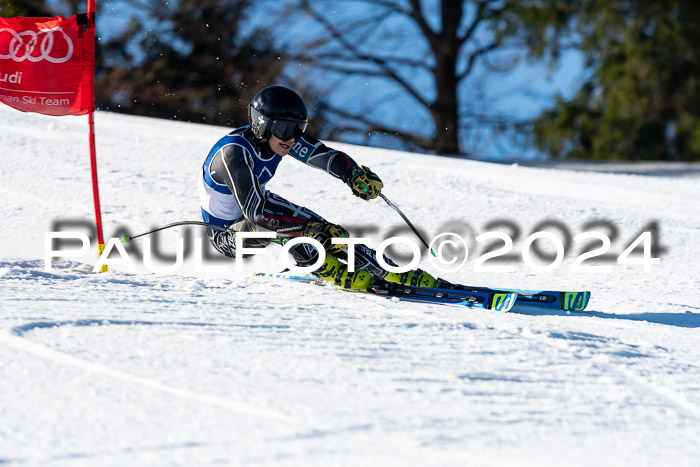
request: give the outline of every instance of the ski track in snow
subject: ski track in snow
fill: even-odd
[[[38,328],[56,328],[67,325],[79,326],[102,325],[122,325],[131,326],[160,324],[155,322],[120,321],[108,320],[81,320],[77,321],[57,323],[47,322],[37,322],[15,327],[0,335],[0,341],[14,348],[60,364],[72,366],[81,370],[121,380],[157,390],[164,393],[191,400],[204,404],[208,404],[235,411],[288,422],[293,420],[283,414],[217,397],[196,393],[162,384],[154,380],[135,376],[110,368],[104,365],[94,364],[51,349],[45,346],[35,344],[26,339],[21,338],[23,334]],[[159,323],[169,325],[188,325],[188,323]]]
[[[91,190],[86,156],[87,124],[82,119],[41,117],[0,108],[0,136],[4,154],[0,174],[1,215],[0,252],[0,465],[270,465],[697,466],[700,455],[700,308],[698,252],[700,209],[688,201],[697,196],[698,178],[578,172],[426,157],[336,144],[383,176],[387,195],[419,226],[442,226],[455,222],[477,234],[493,219],[512,219],[525,232],[547,216],[565,220],[574,233],[591,219],[612,219],[625,242],[651,220],[659,221],[666,254],[650,274],[634,266],[614,266],[610,274],[571,273],[566,264],[554,273],[536,274],[518,264],[514,273],[475,274],[468,269],[445,278],[476,285],[558,289],[586,288],[594,292],[587,314],[579,314],[520,307],[507,314],[459,307],[409,303],[248,275],[252,270],[281,270],[276,250],[252,262],[247,273],[208,274],[195,272],[189,263],[180,274],[129,273],[116,266],[108,274],[89,274],[96,248],[87,257],[57,261],[50,272],[44,271],[43,236],[53,219],[92,219]],[[97,136],[105,230],[108,235],[121,226],[136,231],[180,219],[197,219],[196,176],[202,157],[227,129],[97,113]],[[383,203],[355,200],[325,175],[285,159],[269,188],[341,223],[356,226],[402,222]],[[29,176],[48,181],[26,192]],[[146,174],[159,172],[158,183],[146,183]],[[45,155],[47,147],[61,147],[63,154]],[[303,185],[286,179],[284,172],[304,179]],[[162,239],[174,239],[178,232],[165,232]],[[375,241],[388,230],[368,234]]]

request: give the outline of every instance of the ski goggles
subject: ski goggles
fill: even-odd
[[[302,132],[304,132],[309,122],[304,122],[288,120],[273,120],[269,128],[270,133],[283,141],[287,141],[292,138],[300,136]]]

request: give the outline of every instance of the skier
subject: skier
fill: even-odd
[[[347,262],[347,245],[330,243],[332,238],[347,238],[349,233],[341,226],[332,223],[310,210],[265,189],[266,183],[273,177],[282,158],[288,154],[307,165],[324,171],[348,185],[354,195],[366,200],[375,199],[384,186],[379,177],[367,167],[359,165],[345,153],[329,147],[305,132],[308,122],[308,115],[305,103],[295,91],[282,86],[270,86],[259,91],[248,106],[248,125],[235,129],[218,141],[211,149],[203,165],[199,189],[203,221],[229,228],[230,232],[208,229],[209,240],[219,252],[230,257],[235,257],[235,232],[275,232],[278,236],[273,239],[245,239],[243,245],[250,248],[264,247],[272,243],[283,244],[293,237],[304,236],[320,241],[326,251],[326,259],[314,275],[347,290],[367,290],[375,277],[403,285],[436,286],[436,278],[419,269],[400,274],[386,271],[378,264],[375,251],[364,245],[355,245],[355,272],[349,272]],[[307,242],[291,247],[290,252],[297,265],[302,267],[314,264],[318,258],[318,250]],[[385,257],[387,264],[396,265]]]

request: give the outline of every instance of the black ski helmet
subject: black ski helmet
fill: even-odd
[[[263,140],[269,140],[271,134],[284,141],[288,140],[304,131],[308,123],[308,114],[306,106],[302,98],[294,90],[281,86],[269,86],[259,91],[248,106],[248,116],[251,129],[256,138]]]

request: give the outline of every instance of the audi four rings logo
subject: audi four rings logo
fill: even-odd
[[[0,35],[4,33],[8,33],[12,36],[7,52],[0,50],[0,59],[11,59],[17,62],[21,62],[25,60],[32,62],[38,62],[44,60],[53,63],[62,63],[70,60],[73,54],[74,48],[73,44],[70,38],[61,27],[56,27],[37,31],[29,31],[17,32],[8,28],[0,28]],[[37,46],[40,53],[36,54]],[[54,50],[55,45],[58,50]]]

